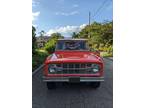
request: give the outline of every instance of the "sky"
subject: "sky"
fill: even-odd
[[[40,31],[43,30],[47,33],[45,34],[49,36],[53,33],[58,32],[65,36],[65,37],[69,37],[74,32],[78,32],[86,26],[89,22],[89,11],[91,14],[91,22],[97,21],[96,22],[112,21],[113,15],[113,5],[112,0],[32,0],[32,25],[35,26],[37,31],[36,32],[38,37]]]

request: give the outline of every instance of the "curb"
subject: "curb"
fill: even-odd
[[[102,57],[108,59],[112,61],[113,61],[113,58],[106,57]]]
[[[113,61],[113,58],[108,58],[110,57],[106,58],[110,60]]]
[[[44,65],[43,63],[42,65],[40,65],[37,69],[32,72],[32,76],[38,72]]]

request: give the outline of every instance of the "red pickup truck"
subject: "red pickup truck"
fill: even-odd
[[[56,87],[56,82],[66,82],[73,83],[88,82],[91,86],[96,88],[100,86],[100,82],[103,81],[104,81],[103,72],[103,61],[98,51],[93,52],[89,50],[88,41],[87,39],[58,39],[55,50],[55,52],[46,58],[44,65],[43,82],[44,80],[47,84],[48,89],[51,89]]]

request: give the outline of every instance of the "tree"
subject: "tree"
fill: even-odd
[[[64,38],[60,33],[53,33],[52,35],[51,33],[51,38],[55,39]]]
[[[36,29],[33,25],[32,27],[32,54],[35,54],[37,52],[35,51],[36,45],[36,36],[35,38],[36,34],[35,31],[36,33]]]
[[[78,33],[74,32],[72,34],[72,38],[78,38]]]
[[[84,38],[88,39],[89,44],[91,44],[91,48],[94,50],[100,49],[107,50],[112,49],[113,39],[113,21],[110,22],[106,21],[103,23],[93,22],[90,26],[88,25],[83,28],[80,32],[76,34],[77,33],[73,33],[73,36],[71,37],[76,38]]]
[[[49,53],[53,53],[54,52],[57,39],[64,38],[60,33],[55,33],[51,34],[51,37],[45,45],[44,49],[45,47],[45,51],[46,49]]]
[[[44,30],[41,30],[39,33],[41,37],[45,35],[46,34]]]

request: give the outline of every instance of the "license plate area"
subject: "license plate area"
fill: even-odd
[[[72,83],[79,83],[80,81],[80,77],[69,77],[69,82]]]

